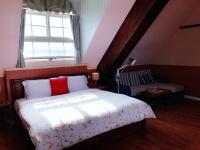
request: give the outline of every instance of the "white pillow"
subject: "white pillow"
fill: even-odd
[[[88,88],[87,83],[88,83],[87,79],[85,75],[81,75],[77,76],[68,76],[68,87],[70,92],[80,91],[83,90],[87,90]]]
[[[50,83],[49,79],[42,79],[38,80],[27,80],[22,82],[23,85],[25,90],[25,95],[27,99],[31,99],[38,98],[47,97],[51,96],[51,90]]]

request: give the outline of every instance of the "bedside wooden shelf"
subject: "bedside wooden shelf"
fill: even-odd
[[[8,102],[0,102],[0,107],[6,107],[10,105],[10,103]]]
[[[107,87],[105,86],[98,86],[95,88],[102,90],[106,90]]]

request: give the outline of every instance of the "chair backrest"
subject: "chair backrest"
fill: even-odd
[[[119,82],[120,84],[128,86],[134,86],[146,84],[150,83],[155,82],[154,78],[150,69],[144,69],[142,70],[136,71],[124,72],[120,73]]]

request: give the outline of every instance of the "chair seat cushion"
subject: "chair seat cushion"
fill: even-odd
[[[184,91],[184,86],[176,84],[167,83],[163,83],[158,82],[150,84],[155,87],[155,86],[163,89],[167,89],[171,91],[173,93]]]
[[[173,93],[181,92],[184,91],[184,86],[175,84],[166,83],[154,82],[156,83],[152,83],[144,85],[132,86],[131,89],[131,94],[132,96],[136,96],[147,90],[148,89],[153,88],[157,87],[155,88],[160,88],[169,90]]]
[[[131,96],[136,96],[140,95],[140,94],[148,89],[152,88],[153,87],[149,84],[145,84],[147,85],[142,85],[132,86],[131,89]]]

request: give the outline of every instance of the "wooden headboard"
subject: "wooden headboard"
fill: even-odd
[[[6,77],[6,81],[8,97],[8,101],[11,105],[16,99],[23,98],[24,96],[24,89],[22,83],[22,81],[30,79],[45,79],[58,76],[71,75],[82,75],[80,74],[88,75],[87,65],[79,65],[77,66],[60,67],[52,68],[43,68],[25,69],[7,69],[5,72]]]

